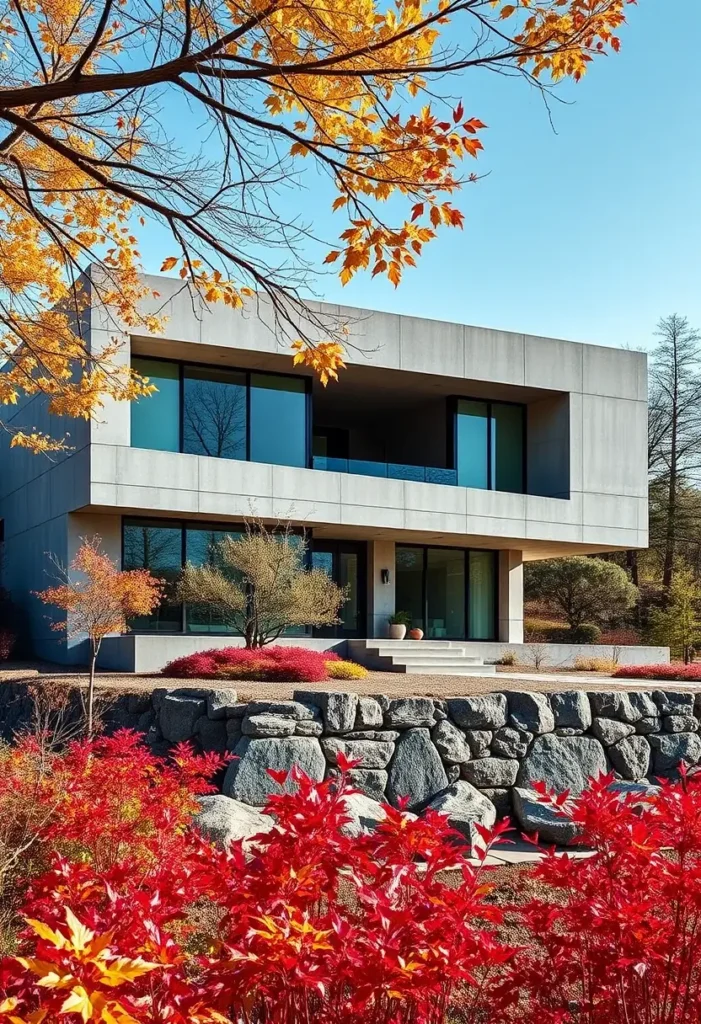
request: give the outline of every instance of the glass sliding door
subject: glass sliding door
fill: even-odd
[[[411,616],[411,627],[425,629],[424,560],[424,548],[404,546],[397,546],[395,556],[395,608],[397,612],[404,612]]]
[[[132,361],[132,368],[156,387],[157,391],[147,397],[143,397],[130,403],[131,425],[131,446],[141,448],[176,452],[180,451],[180,368],[178,363],[134,357]]]
[[[525,492],[525,407],[518,404],[458,399],[456,404],[454,436],[455,448],[454,461],[458,485],[467,487],[521,493]]]
[[[300,467],[307,467],[307,400],[305,379],[252,373],[250,380],[250,461]]]
[[[497,553],[493,551],[477,551],[454,548],[411,546],[396,546],[395,574],[395,609],[410,614],[411,626],[423,629],[427,639],[448,639],[492,640],[496,638],[496,595],[497,591],[496,564]]]
[[[341,587],[346,589],[347,597],[339,612],[340,623],[335,626],[314,629],[314,636],[339,637],[359,637],[366,634],[365,594],[366,586],[366,544],[360,543],[338,541],[313,541],[310,558],[312,568],[325,572]]]
[[[496,553],[492,551],[473,551],[469,551],[469,638],[476,640],[490,640],[496,638]]]
[[[465,551],[461,549],[439,548],[426,548],[426,574],[427,638],[462,638],[465,634],[465,601],[466,597],[465,576]]]
[[[488,403],[460,399],[457,404],[456,443],[456,462],[458,485],[486,490],[489,486],[488,441],[489,419],[488,414]]]
[[[524,411],[523,406],[493,403],[491,418],[492,437],[491,442],[491,473],[492,485],[495,490],[522,494],[524,490]]]
[[[206,367],[186,365],[183,370],[183,452],[220,458],[246,460],[247,409],[246,373]]]

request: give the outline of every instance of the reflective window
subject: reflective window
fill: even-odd
[[[220,564],[219,547],[220,543],[227,535],[236,539],[242,535],[242,531],[228,531],[203,527],[188,527],[185,532],[185,560],[197,566]],[[213,633],[235,632],[232,627],[225,623],[220,613],[208,606],[188,604],[185,608],[186,631],[198,633],[215,632]]]
[[[496,637],[495,609],[496,597],[496,554],[492,551],[469,551],[469,638],[476,640],[490,640]]]
[[[439,639],[446,638],[463,638],[465,629],[465,551],[461,549],[437,548],[427,548],[426,580],[427,618],[427,637]]]
[[[147,379],[158,389],[152,395],[131,402],[131,445],[135,447],[176,452],[180,450],[180,364],[157,360],[144,359],[135,357],[132,361],[132,368]]]
[[[455,457],[458,484],[462,486],[522,493],[525,489],[524,469],[525,435],[525,422],[524,407],[520,405],[459,399],[457,403],[455,433],[456,450]]]
[[[180,525],[171,525],[145,520],[129,520],[124,522],[123,535],[123,569],[147,568],[153,576],[166,580],[167,586],[165,600],[148,616],[137,617],[130,622],[131,628],[142,631],[178,632],[182,627],[182,606],[175,601],[172,593],[174,584],[180,572],[182,563],[182,530]]]
[[[524,492],[524,408],[519,405],[493,403],[491,424],[492,432],[491,454],[492,462],[492,485],[495,490],[520,493]]]
[[[468,487],[485,489],[489,487],[488,454],[488,403],[482,402],[458,400],[456,442],[457,447],[456,458],[456,465],[458,476],[458,485]]]
[[[424,548],[418,548],[397,546],[395,557],[395,608],[397,612],[407,612],[411,617],[411,627],[424,629]]]
[[[183,452],[193,454],[232,459],[246,460],[246,373],[198,366],[185,366],[183,372]]]
[[[307,467],[307,400],[305,379],[277,375],[255,374],[251,375],[250,402],[250,457],[252,461],[300,467]]]

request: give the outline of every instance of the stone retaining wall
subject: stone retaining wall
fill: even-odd
[[[405,797],[409,811],[429,807],[446,811],[465,832],[473,821],[512,814],[524,830],[539,830],[545,840],[567,839],[568,829],[534,798],[533,783],[541,780],[554,790],[580,792],[588,778],[613,769],[623,789],[643,787],[657,777],[673,775],[681,759],[692,766],[701,763],[701,694],[657,690],[637,693],[567,691],[558,693],[510,692],[438,700],[427,697],[367,697],[345,692],[297,690],[292,701],[237,702],[234,690],[162,689],[121,698],[111,713],[111,727],[126,726],[142,730],[155,753],[166,753],[174,743],[190,740],[203,750],[232,751],[237,755],[222,780],[222,794],[248,806],[260,807],[278,787],[266,770],[299,767],[317,781],[336,771],[339,752],[361,763],[350,772],[356,786],[373,801],[386,801],[396,806]],[[17,685],[0,691],[0,722],[7,737],[27,716],[28,698]]]

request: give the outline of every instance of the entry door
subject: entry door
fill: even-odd
[[[315,629],[313,635],[321,637],[356,638],[366,634],[366,545],[362,543],[339,541],[313,541],[312,543],[311,557],[312,567],[326,572],[338,585],[347,589],[348,597],[341,609],[339,615],[341,622],[335,626]]]

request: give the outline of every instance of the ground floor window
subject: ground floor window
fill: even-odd
[[[166,581],[166,598],[151,615],[135,618],[129,625],[138,632],[225,634],[234,632],[211,607],[181,604],[173,599],[174,584],[186,562],[198,565],[215,564],[218,542],[225,536],[240,537],[244,529],[243,524],[218,525],[140,518],[124,518],[122,522],[123,538],[123,569],[147,568],[154,575]],[[348,590],[348,598],[340,613],[341,622],[336,626],[314,631],[314,635],[329,637],[358,637],[364,635],[366,627],[366,544],[338,541],[315,541],[311,538],[308,545],[308,564],[325,571],[341,586]],[[288,636],[309,634],[303,626],[286,631]],[[304,532],[300,529],[298,538],[301,544]]]
[[[496,640],[497,552],[455,548],[406,545],[397,545],[395,573],[396,587],[395,608],[411,615],[412,625],[423,630],[428,639],[446,639]]]

